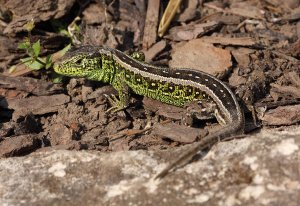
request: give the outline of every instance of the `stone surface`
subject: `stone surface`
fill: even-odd
[[[279,129],[265,130],[255,135],[249,136],[243,139],[238,139],[220,143],[215,146],[200,160],[195,161],[174,171],[161,180],[153,180],[152,177],[170,161],[190,147],[186,146],[168,151],[133,151],[106,153],[82,151],[76,151],[54,150],[45,152],[37,152],[24,157],[0,159],[0,201],[2,205],[150,205],[282,205],[297,205],[300,201],[300,171],[299,167],[300,153],[300,126],[296,127],[287,127]]]

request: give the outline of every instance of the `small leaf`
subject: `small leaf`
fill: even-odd
[[[21,43],[18,45],[18,49],[28,49],[30,47],[30,43],[28,41],[24,41],[26,42]]]
[[[32,62],[34,63],[28,62],[23,63],[28,67],[34,70],[39,70],[43,68],[44,66],[44,64],[39,63],[41,62],[36,61]]]
[[[32,62],[33,61],[32,57],[28,57],[20,59],[21,62],[25,64],[25,63]]]
[[[40,40],[39,40],[33,44],[32,47],[34,54],[35,57],[38,57],[40,53]]]
[[[36,58],[34,50],[32,47],[29,47],[27,50],[27,54],[32,58]]]
[[[46,58],[45,65],[45,69],[49,69],[52,65],[53,61],[52,63],[52,55],[48,55]]]

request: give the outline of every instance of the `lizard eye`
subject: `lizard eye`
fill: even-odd
[[[81,64],[82,63],[82,59],[79,59],[74,62],[77,64]]]

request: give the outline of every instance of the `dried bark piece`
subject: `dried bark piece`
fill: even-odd
[[[9,138],[6,139],[0,142],[0,157],[6,157],[19,156],[27,154],[41,147],[41,142],[38,138],[38,135],[34,135],[30,134],[31,135],[24,135],[16,136]]]
[[[188,0],[190,1],[182,2],[187,5],[186,6],[183,12],[179,14],[178,21],[181,22],[185,22],[193,19],[197,16],[199,4],[200,2],[197,0]]]
[[[70,97],[66,95],[62,94],[57,94],[59,95],[45,96],[33,97],[21,99],[11,99],[13,100],[6,99],[2,99],[0,102],[0,106],[4,108],[7,108],[15,110],[14,114],[13,115],[13,119],[18,119],[19,116],[25,116],[30,113],[35,114],[33,115],[39,114],[39,115],[53,112],[57,112],[60,106],[66,103],[70,102]]]
[[[19,32],[24,31],[23,27],[29,20],[33,19],[35,23],[52,19],[59,18],[65,15],[71,8],[76,0],[59,0],[55,1],[49,0],[41,0],[39,1],[23,0],[21,4],[19,1],[11,0],[7,0],[3,6],[11,11],[14,15],[12,20],[4,30],[4,34],[15,35]]]
[[[16,39],[10,38],[6,36],[2,35],[0,35],[0,71],[2,68],[5,69],[8,67],[8,64],[11,64],[13,60],[18,59],[18,55],[16,58],[16,56],[18,44]],[[1,27],[0,29],[1,31]],[[16,54],[13,54],[14,53]]]
[[[300,19],[300,7],[297,8],[291,11],[291,13],[282,17],[282,20],[292,21],[296,21]]]
[[[169,124],[165,124],[161,125],[162,124],[156,124],[153,129],[153,134],[156,135],[162,136],[163,138],[167,138],[177,142],[186,143],[191,143],[195,141],[200,135],[200,137],[205,136],[205,134],[208,132],[204,132],[205,130],[197,128],[193,128],[173,123],[167,123]]]
[[[143,48],[145,49],[147,49],[151,46],[156,42],[157,34],[158,17],[159,13],[160,4],[160,0],[152,0],[148,2],[148,6],[147,11],[145,23],[143,41]]]
[[[263,12],[262,9],[259,8],[255,6],[253,6],[247,2],[238,2],[231,4],[231,8],[227,9],[224,9],[215,5],[215,2],[211,2],[207,3],[204,3],[204,7],[205,6],[209,8],[214,9],[220,12],[223,12],[228,14],[232,14],[248,18],[263,20],[264,20]]]
[[[211,44],[204,42],[200,39],[195,39],[182,44],[176,44],[173,46],[172,59],[169,63],[170,67],[180,67],[189,68],[202,71],[209,73],[213,75],[217,75],[221,78],[225,76],[228,70],[232,65],[230,52],[226,50],[215,47]]]
[[[71,143],[72,143],[73,139],[75,139],[75,134],[71,128],[67,128],[67,127],[61,124],[54,124],[50,127],[49,132],[50,138],[49,138],[51,145],[67,145]]]
[[[240,48],[236,49],[231,51],[231,52],[235,59],[238,63],[238,67],[248,67],[248,66],[250,63],[250,58],[249,54],[251,54],[255,52],[256,51],[251,49],[245,48]]]
[[[186,109],[162,103],[156,100],[151,99],[146,97],[144,97],[143,100],[143,104],[146,111],[148,111],[156,113],[158,115],[175,120],[181,120],[183,117],[183,115],[186,111]]]
[[[271,89],[271,95],[275,97],[274,99],[278,99],[279,95],[281,97],[287,98],[285,97],[292,96],[294,98],[300,98],[300,89],[296,87],[292,86],[284,86],[276,84],[271,84],[272,88]]]
[[[213,31],[221,25],[221,23],[220,22],[212,21],[211,22],[195,24],[196,23],[192,23],[187,25],[182,26],[178,26],[174,27],[169,30],[169,35],[167,35],[164,37],[173,41],[181,41],[195,39],[200,37],[204,35],[209,32]]]
[[[263,124],[280,126],[285,125],[291,125],[300,122],[300,105],[291,105],[289,106],[281,106],[271,110],[267,111],[261,119],[261,120],[265,123]]]
[[[109,12],[106,11],[105,4],[102,3],[102,2],[98,2],[95,4],[90,4],[83,12],[83,17],[86,22],[86,24],[91,24],[89,25],[96,24],[108,23],[112,21],[112,17]]]
[[[147,62],[152,60],[158,55],[156,54],[160,53],[164,48],[165,50],[166,44],[167,46],[166,41],[162,40],[156,43],[150,48],[146,51],[144,51],[145,57],[145,61]]]
[[[17,90],[23,91],[39,96],[44,95],[48,95],[56,93],[60,91],[62,91],[62,87],[57,84],[53,84],[53,83],[42,80],[26,77],[11,77],[0,75],[0,88],[16,89]]]
[[[39,124],[35,117],[31,114],[29,114],[24,117],[20,118],[16,123],[15,121],[13,126],[14,130],[14,135],[21,135],[34,133],[38,133],[42,131],[41,124]]]
[[[229,45],[236,46],[242,46],[249,47],[253,46],[262,47],[261,43],[257,41],[253,38],[249,37],[241,37],[237,38],[225,37],[219,37],[208,36],[204,37],[201,37],[202,41],[213,44]]]

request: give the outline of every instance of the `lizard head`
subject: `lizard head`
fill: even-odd
[[[72,77],[80,77],[97,80],[96,76],[101,74],[102,68],[102,59],[100,51],[99,53],[99,48],[90,46],[85,46],[87,47],[81,47],[77,49],[73,49],[67,52],[63,58],[54,64],[54,71],[59,74]]]

